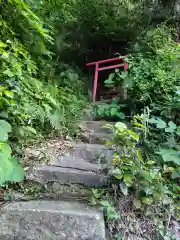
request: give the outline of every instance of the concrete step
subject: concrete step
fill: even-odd
[[[112,130],[108,128],[105,127],[106,124],[110,124],[114,125],[115,123],[115,122],[99,121],[85,121],[81,123],[80,128],[81,128],[89,132],[94,132],[98,133],[111,134],[112,132]]]
[[[113,121],[113,123],[105,121],[85,121],[81,123],[80,127],[82,131],[80,136],[82,141],[86,143],[97,144],[104,144],[108,138],[110,140],[112,139],[112,135],[113,131],[110,129],[105,127],[106,124],[115,124]]]
[[[85,186],[95,187],[99,187],[106,186],[108,183],[108,178],[104,172],[82,170],[69,167],[65,167],[51,166],[43,164],[39,164],[28,170],[26,174],[26,179],[44,184],[46,184],[50,182],[58,182],[62,184],[81,184]]]
[[[49,201],[30,201],[28,202],[15,202],[8,204],[4,205],[0,210],[0,240],[25,240],[23,239],[30,240],[82,240],[86,239],[93,240],[105,240],[105,229],[103,215],[101,212],[94,208],[89,208],[86,204],[71,202]]]
[[[49,165],[58,167],[67,168],[82,170],[89,171],[98,172],[104,169],[105,167],[105,163],[104,165],[98,164],[91,163],[87,161],[80,157],[73,155],[69,156],[59,156],[58,158],[54,159],[47,164]]]
[[[80,143],[78,144],[74,144],[74,147],[64,156],[60,156],[52,160],[47,164],[49,165],[63,167],[68,168],[72,168],[89,171],[93,171],[97,172],[106,168],[112,157],[114,150],[107,147],[103,145],[97,144],[90,144]]]
[[[112,134],[104,133],[88,132],[88,133],[86,132],[84,133],[82,133],[81,138],[81,139],[84,143],[97,144],[105,144],[107,140],[108,141],[111,141],[113,137],[113,135]]]
[[[111,159],[114,151],[113,149],[100,144],[94,144],[80,143],[78,144],[77,144],[71,149],[70,154],[72,156],[76,156],[85,160],[91,163],[100,164],[108,164]]]

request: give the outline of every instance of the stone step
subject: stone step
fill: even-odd
[[[113,131],[110,129],[105,127],[106,124],[115,124],[115,122],[99,121],[85,121],[81,123],[80,127],[82,131],[81,132],[81,136],[80,136],[82,141],[86,143],[97,144],[103,144],[105,143],[107,139],[112,139],[112,137]]]
[[[108,128],[105,127],[106,124],[110,124],[114,125],[115,123],[115,122],[99,121],[85,121],[81,123],[80,128],[81,128],[88,131],[89,132],[103,133],[110,134],[112,133],[112,130]]]
[[[82,134],[81,139],[84,143],[97,144],[105,144],[107,140],[108,141],[111,141],[113,137],[113,135],[112,134],[104,133],[88,132],[90,133],[86,134],[88,133]]]
[[[50,182],[58,182],[62,184],[81,184],[85,186],[95,187],[99,187],[106,186],[108,183],[108,178],[104,172],[90,171],[78,169],[76,169],[69,167],[65,167],[51,166],[43,164],[40,164],[28,170],[26,174],[26,179],[44,184],[46,184]]]
[[[58,158],[54,159],[47,164],[49,165],[58,167],[67,168],[76,169],[81,170],[97,172],[98,172],[104,169],[103,165],[99,164],[94,164],[84,160],[84,159],[77,156],[71,155],[73,156],[59,156]]]
[[[105,230],[103,214],[95,208],[91,208],[84,204],[75,202],[45,201],[31,201],[27,202],[15,202],[8,204],[4,205],[0,210],[0,240],[24,240],[22,239],[31,240],[76,240],[86,239],[93,240],[105,240]]]
[[[111,148],[101,144],[94,144],[81,143],[77,144],[71,149],[70,154],[71,155],[79,157],[91,163],[103,164],[107,164],[111,160],[114,150]]]
[[[99,144],[92,144],[81,143],[77,144],[74,144],[74,147],[64,156],[59,156],[51,160],[48,164],[49,165],[63,167],[68,168],[72,168],[90,171],[98,171],[105,168],[112,158],[112,157],[114,150],[103,145]]]
[[[58,167],[67,168],[82,170],[89,171],[98,172],[104,169],[105,167],[105,163],[104,166],[100,164],[94,164],[87,161],[82,158],[81,158],[77,156],[72,155],[70,156],[59,156],[58,158],[54,159],[47,164],[49,165]]]

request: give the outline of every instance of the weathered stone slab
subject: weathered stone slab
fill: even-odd
[[[105,127],[106,124],[110,124],[114,125],[115,123],[115,122],[99,121],[85,121],[81,124],[80,128],[81,127],[85,130],[89,131],[90,132],[102,133],[111,134],[112,132],[112,130],[108,128]]]
[[[71,168],[65,168],[53,166],[43,165],[38,165],[29,170],[26,176],[26,179],[31,180],[42,183],[46,183],[56,181],[62,184],[82,184],[86,186],[92,186],[99,187],[104,186],[108,184],[108,177],[103,173],[101,173],[89,171],[80,170]]]
[[[103,164],[107,164],[112,158],[112,157],[114,150],[111,148],[109,148],[104,145],[98,144],[91,144],[81,143],[76,145],[75,145],[71,151],[70,150],[70,155],[74,155],[83,159],[86,161],[93,163]]]
[[[113,137],[113,136],[112,134],[102,133],[91,132],[90,134],[89,132],[89,135],[87,139],[88,143],[93,144],[105,144],[107,140],[108,141],[111,141]]]
[[[55,159],[54,159],[48,163],[48,165],[57,166],[57,167],[70,168],[81,170],[97,172],[103,169],[103,166],[99,164],[94,164],[84,160],[84,159],[73,155],[71,156],[61,156]]]
[[[0,240],[59,240],[101,240],[105,240],[105,228],[104,223],[103,214],[96,209],[87,207],[85,204],[67,202],[51,201],[30,201],[28,202],[16,202],[8,204],[1,208],[0,213]]]

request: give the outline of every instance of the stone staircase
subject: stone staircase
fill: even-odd
[[[14,202],[8,203],[3,206],[0,211],[0,219],[1,223],[0,230],[0,240],[21,240],[25,239],[30,240],[37,240],[35,239],[45,240],[106,240],[106,234],[103,212],[99,209],[89,206],[87,202],[82,203],[73,198],[73,202],[69,196],[66,200],[66,193],[63,198],[59,197],[48,200],[48,199]],[[108,162],[111,158],[113,150],[109,149],[102,144],[105,138],[111,138],[111,131],[108,129],[101,128],[107,123],[103,121],[88,121],[83,123],[81,127],[84,131],[83,137],[84,143],[74,144],[73,148],[64,156],[60,156],[56,159],[51,160],[51,158],[48,163],[37,165],[28,171],[26,178],[29,180],[45,185],[50,183],[67,184],[79,184],[79,186],[92,187],[100,187],[108,185],[108,178],[104,171]]]

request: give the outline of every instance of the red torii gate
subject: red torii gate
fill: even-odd
[[[98,75],[99,71],[103,71],[104,70],[118,68],[123,67],[125,72],[126,71],[128,70],[128,63],[122,63],[108,66],[102,67],[100,67],[100,63],[101,64],[112,62],[125,60],[123,59],[127,57],[125,56],[123,57],[119,57],[103,60],[102,60],[95,62],[87,63],[86,65],[87,67],[92,66],[96,65],[95,66],[94,82],[93,91],[93,102],[96,102],[97,85],[98,83]]]

